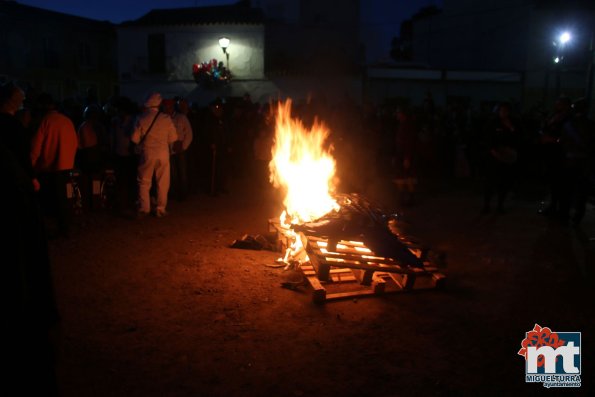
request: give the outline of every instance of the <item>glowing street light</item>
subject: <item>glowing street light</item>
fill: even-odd
[[[226,57],[226,64],[228,71],[229,69],[229,54],[227,51],[228,46],[229,48],[230,43],[230,39],[226,37],[220,37],[218,41],[221,48]]]
[[[570,32],[566,31],[563,31],[552,44],[557,48],[557,53],[553,59],[553,63],[557,64],[561,63],[564,59],[564,54],[563,54],[566,44],[572,40],[572,36]]]
[[[561,69],[563,65],[565,57],[564,56],[565,48],[573,39],[571,32],[566,30],[564,31],[559,31],[552,43],[553,47],[555,48],[553,56],[551,59],[554,65],[555,77],[555,95],[558,96],[560,91],[561,79]],[[545,103],[549,89],[549,84],[550,72],[547,67],[545,71],[545,77],[543,95],[543,103]]]
[[[560,33],[559,40],[560,44],[564,45],[565,44],[571,40],[571,36],[570,33],[565,31],[561,35]]]
[[[221,37],[218,41],[220,46],[225,54],[227,54],[227,48],[228,48],[230,43],[230,39],[226,37]]]
[[[565,47],[572,39],[572,34],[568,31],[562,31],[559,35],[557,39],[553,44],[556,48],[557,53],[553,59],[555,66],[555,79],[556,77],[555,86],[555,95],[558,96],[560,92],[561,80],[561,66],[564,59],[564,55]]]

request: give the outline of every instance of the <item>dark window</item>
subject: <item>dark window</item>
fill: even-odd
[[[148,69],[150,73],[165,73],[166,69],[165,44],[165,34],[150,34],[148,37]]]

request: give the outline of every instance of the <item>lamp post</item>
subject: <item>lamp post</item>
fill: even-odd
[[[586,84],[585,95],[587,105],[587,109],[591,109],[592,94],[593,88],[593,80],[594,46],[594,32],[595,31],[591,30],[590,37],[588,52],[587,78]]]
[[[564,50],[566,45],[571,41],[572,37],[569,31],[564,31],[558,36],[557,40],[552,43],[557,48],[557,52],[554,58],[555,67],[556,75],[555,92],[556,98],[560,95],[561,75],[561,65],[564,58]]]
[[[220,37],[218,41],[221,48],[226,57],[226,64],[228,71],[229,69],[229,54],[227,51],[227,47],[228,49],[230,43],[230,39],[226,37]]]

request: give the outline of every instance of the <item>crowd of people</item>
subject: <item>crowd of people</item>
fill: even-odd
[[[206,107],[199,107],[182,97],[164,98],[158,93],[151,93],[141,105],[121,95],[101,104],[93,95],[82,101],[67,100],[58,105],[47,93],[25,99],[25,92],[10,82],[2,87],[2,102],[14,102],[10,122],[19,122],[20,130],[3,134],[3,139],[21,162],[41,203],[44,214],[55,217],[60,232],[68,236],[73,207],[66,190],[74,169],[79,171],[83,211],[93,211],[105,205],[98,198],[98,186],[107,169],[114,170],[116,183],[115,199],[111,203],[117,211],[134,213],[138,219],[151,214],[157,217],[166,216],[168,199],[184,200],[189,194],[204,193],[214,196],[227,193],[229,177],[250,177],[258,187],[268,185],[268,166],[274,134],[274,104],[253,103],[248,93],[241,98],[218,98]],[[330,141],[337,164],[339,190],[347,192],[365,192],[371,183],[382,177],[395,185],[400,206],[413,204],[419,179],[465,177],[485,180],[482,213],[505,212],[506,195],[528,180],[549,185],[551,204],[541,212],[564,222],[581,223],[593,186],[595,142],[593,123],[587,116],[586,101],[560,97],[551,112],[522,112],[510,102],[500,102],[474,111],[460,101],[439,109],[428,92],[423,102],[416,107],[406,103],[378,105],[367,103],[359,105],[347,97],[332,104],[323,97],[313,97],[293,104],[293,114],[309,126],[316,118],[326,124],[331,132]]]

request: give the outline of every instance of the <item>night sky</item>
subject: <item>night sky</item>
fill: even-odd
[[[95,2],[75,0],[18,0],[19,3],[85,17],[100,20],[107,20],[117,24],[123,21],[137,19],[152,9],[159,8],[174,8],[232,4],[236,1],[224,0],[145,0],[141,2],[116,0],[104,0]],[[398,34],[401,22],[412,15],[421,7],[434,4],[440,7],[442,0],[361,0],[362,11],[362,38],[368,50],[367,55],[369,60],[387,59],[390,48],[391,39]]]

